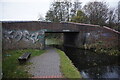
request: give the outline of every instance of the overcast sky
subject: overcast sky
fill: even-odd
[[[21,21],[22,19],[22,21],[29,20],[29,21],[34,20],[38,20],[38,16],[41,15],[41,16],[45,16],[46,13],[49,9],[50,5],[53,0],[0,0],[0,21],[2,21],[7,20],[7,21],[11,20],[15,21],[15,20],[19,21],[17,20]],[[114,8],[117,7],[117,4],[119,0],[96,0],[99,1],[104,1],[108,3],[109,5],[110,6]],[[96,1],[94,0],[78,0],[81,1],[83,5],[90,1]],[[71,0],[73,1],[75,0]]]

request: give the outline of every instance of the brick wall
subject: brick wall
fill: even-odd
[[[119,37],[120,33],[116,31],[110,29],[106,27],[101,27],[97,25],[84,24],[76,23],[70,23],[72,22],[66,23],[54,23],[48,22],[30,21],[23,22],[25,21],[21,22],[2,22],[2,27],[3,31],[2,33],[3,37],[2,40],[3,38],[2,46],[3,44],[3,49],[19,49],[34,48],[43,49],[44,47],[44,40],[45,32],[60,32],[64,33],[69,32],[79,32],[79,34],[75,41],[76,46],[80,47],[85,44],[92,45],[90,44],[95,44],[101,42],[101,44],[102,46],[107,48],[110,47],[118,47],[119,45],[119,41],[120,41],[118,37]]]

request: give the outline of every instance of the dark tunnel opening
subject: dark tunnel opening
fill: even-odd
[[[64,33],[64,44],[62,45],[66,46],[70,46],[73,47],[77,46],[77,42],[79,33],[77,32],[70,32],[68,33]]]

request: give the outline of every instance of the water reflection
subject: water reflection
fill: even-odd
[[[66,54],[72,61],[73,63],[78,69],[84,78],[120,78],[120,66],[117,64],[119,64],[118,60],[118,56],[112,56],[105,54],[98,54],[91,51],[78,49],[79,48],[64,47],[56,46],[59,48],[63,50]]]
[[[85,69],[80,71],[83,77],[86,78],[120,78],[120,73],[119,75],[120,71],[120,70],[118,66],[102,66],[100,67],[92,67],[94,68]]]

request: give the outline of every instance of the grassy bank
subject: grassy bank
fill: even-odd
[[[31,52],[31,54],[32,52],[31,57],[40,55],[46,51],[42,50],[39,50],[31,49],[28,49],[24,50],[7,50],[3,51],[3,57],[2,55],[3,59],[2,57],[3,62],[1,63],[3,63],[2,66],[3,74],[3,78],[26,78],[32,76],[28,74],[26,69],[25,68],[26,66],[31,64],[32,63],[28,63],[28,62],[22,65],[19,65],[19,64],[18,60],[17,60],[19,56],[20,56],[24,53],[27,52]]]
[[[57,50],[58,54],[59,52],[60,58],[60,67],[64,77],[67,78],[82,78],[82,77],[75,66],[73,65],[71,61],[66,55],[64,52],[58,49]]]
[[[47,38],[45,42],[46,42],[46,45],[55,45],[53,44],[59,45],[63,44],[63,41],[61,39],[53,38],[49,38],[51,39]]]

